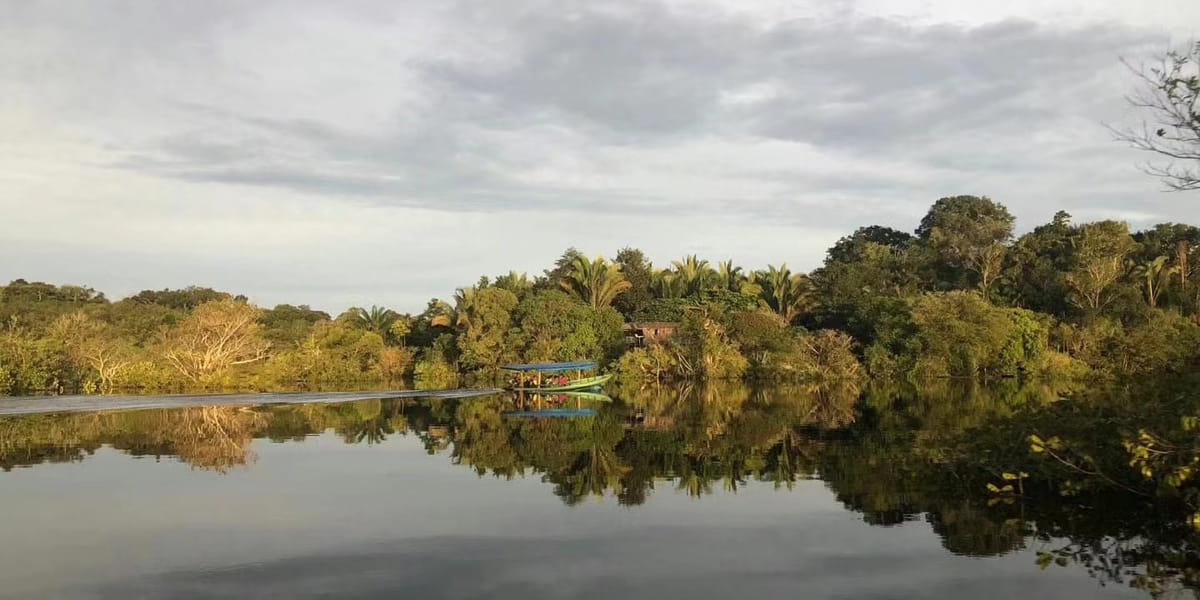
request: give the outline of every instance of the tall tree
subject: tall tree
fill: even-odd
[[[686,295],[685,282],[675,272],[669,269],[655,269],[652,274],[652,281],[651,288],[656,298],[665,299],[676,299],[681,298]]]
[[[735,292],[740,292],[743,285],[747,282],[748,278],[743,272],[742,267],[733,265],[732,259],[718,262],[717,272],[718,278],[723,289]]]
[[[543,276],[539,277],[535,285],[538,289],[557,289],[561,281],[570,274],[574,267],[575,261],[580,258],[587,258],[577,249],[571,246],[556,260],[553,268],[545,271]]]
[[[314,325],[319,322],[330,320],[330,316],[325,312],[313,310],[307,305],[296,306],[288,304],[279,304],[272,309],[263,312],[260,322],[264,326],[263,336],[277,348],[294,348],[307,338]]]
[[[1158,298],[1169,284],[1172,277],[1177,267],[1168,265],[1166,256],[1160,256],[1153,259],[1135,264],[1131,270],[1134,276],[1139,279],[1149,307],[1154,308],[1158,306]]]
[[[652,264],[641,250],[629,247],[621,249],[617,254],[614,261],[619,267],[626,280],[630,283],[630,288],[617,297],[613,303],[613,307],[628,318],[642,310],[653,297],[652,285],[654,276]]]
[[[510,270],[507,274],[496,277],[492,285],[504,289],[506,289],[515,294],[518,298],[522,298],[526,295],[533,289],[534,283],[526,273]]]
[[[684,295],[689,296],[697,295],[702,291],[711,287],[717,281],[717,274],[709,264],[707,260],[700,259],[694,254],[672,262],[674,273],[684,291]]]
[[[790,323],[802,312],[808,309],[811,304],[811,286],[807,276],[800,274],[793,274],[784,263],[778,268],[769,265],[767,271],[758,271],[755,275],[756,282],[762,287],[761,296],[766,305],[782,317],[786,322]]]
[[[860,260],[867,244],[876,244],[900,249],[911,243],[914,238],[911,234],[883,226],[874,225],[859,228],[851,235],[841,238],[828,250],[827,261],[834,261],[848,263]]]
[[[511,328],[512,320],[512,312],[518,304],[515,294],[502,288],[490,287],[472,292],[470,304],[460,307],[460,334],[458,340],[462,363],[469,368],[492,369],[499,365],[502,360],[510,357],[511,351],[505,343],[505,338]]]
[[[1146,114],[1139,126],[1113,130],[1118,140],[1125,142],[1137,149],[1152,153],[1162,158],[1163,162],[1145,164],[1143,171],[1161,179],[1168,189],[1178,191],[1200,189],[1200,41],[1182,50],[1172,49],[1158,56],[1152,64],[1137,66],[1126,63],[1138,78],[1138,88],[1126,98],[1129,104]]]
[[[229,299],[222,299],[201,304],[186,318],[166,332],[163,341],[163,358],[188,380],[197,381],[236,365],[251,363],[266,358],[269,345],[260,335],[259,309],[247,303]]]
[[[958,284],[968,272],[975,274],[975,283],[986,297],[1000,272],[1007,243],[1011,238],[1015,219],[1004,206],[985,197],[969,196],[953,196],[939,199],[924,217],[916,231],[918,236],[937,256],[955,281],[949,283]]]
[[[1071,267],[1074,230],[1071,224],[1071,215],[1064,211],[1058,211],[1050,222],[1039,226],[1017,239],[1007,252],[1005,284],[1002,288],[1004,295],[1009,303],[1033,310],[1061,316],[1067,313],[1070,307],[1064,275]]]
[[[1090,314],[1096,314],[1113,300],[1112,288],[1125,273],[1125,259],[1134,249],[1136,244],[1130,236],[1126,223],[1112,221],[1101,221],[1082,225],[1074,238],[1072,267],[1064,279],[1072,292],[1071,300],[1078,306]]]
[[[393,323],[400,317],[399,313],[383,307],[374,305],[369,309],[354,307],[349,311],[356,325],[385,337]]]
[[[559,282],[562,288],[574,294],[584,302],[595,308],[610,306],[617,296],[630,288],[631,284],[623,275],[619,265],[610,263],[600,255],[590,261],[580,255],[572,264],[570,272]]]
[[[110,391],[118,377],[127,370],[133,359],[133,350],[131,344],[118,336],[116,331],[110,324],[93,318],[82,311],[78,311],[61,317],[51,327],[51,338],[62,343],[74,361],[92,369],[100,379],[100,387],[102,391]]]

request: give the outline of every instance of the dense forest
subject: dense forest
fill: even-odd
[[[402,314],[384,307],[351,308],[336,317],[303,305],[254,306],[244,297],[207,288],[147,291],[114,302],[91,288],[16,280],[0,288],[0,393],[16,394],[58,390],[296,389],[338,385],[396,385],[411,378],[424,387],[454,386],[462,376],[487,379],[506,362],[592,359],[630,379],[677,380],[749,378],[816,382],[884,378],[1002,377],[1111,378],[1185,371],[1200,359],[1200,227],[1169,223],[1134,232],[1117,220],[1074,224],[1065,212],[1015,238],[1013,217],[1004,206],[985,197],[958,196],[938,199],[912,234],[881,226],[862,227],[830,247],[822,266],[809,273],[792,272],[785,264],[756,270],[688,255],[659,268],[637,249],[623,248],[612,258],[590,258],[571,248],[540,276],[511,272],[458,289],[450,301],[433,299],[420,314]],[[678,322],[674,336],[662,343],[631,348],[623,329],[625,322]]]

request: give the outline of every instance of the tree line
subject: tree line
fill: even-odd
[[[793,272],[784,263],[750,271],[727,260],[712,262],[692,254],[658,267],[639,249],[623,248],[610,259],[569,249],[541,275],[511,272],[458,289],[450,300],[434,299],[417,315],[377,306],[351,308],[336,316],[301,305],[255,306],[244,297],[202,287],[142,292],[115,302],[91,288],[17,280],[0,287],[0,393],[54,390],[233,388],[269,389],[395,382],[411,377],[432,388],[453,385],[462,377],[487,376],[509,361],[595,360],[629,378],[655,380],[757,378],[830,382],[872,377],[1121,376],[1176,372],[1196,366],[1200,351],[1200,228],[1167,222],[1135,233],[1118,220],[1075,224],[1065,211],[1021,236],[1014,236],[1015,219],[1003,205],[983,196],[953,196],[936,201],[913,233],[876,225],[863,227],[834,243],[821,266],[809,273]],[[639,321],[678,323],[674,337],[662,344],[630,348],[622,326]]]

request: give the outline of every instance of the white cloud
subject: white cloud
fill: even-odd
[[[795,268],[815,267],[829,243],[858,226],[877,223],[911,229],[936,197],[960,193],[985,193],[1008,205],[1028,229],[1062,208],[1086,218],[1125,218],[1137,224],[1191,218],[1194,199],[1157,193],[1157,184],[1134,169],[1140,156],[1112,143],[1101,123],[1129,118],[1121,97],[1131,82],[1116,58],[1143,55],[1191,34],[1200,6],[1191,2],[1047,2],[970,3],[938,1],[571,3],[530,2],[518,4],[221,2],[195,4],[23,3],[4,7],[0,23],[0,251],[0,279],[19,277],[88,284],[120,296],[143,288],[203,284],[248,294],[263,303],[307,302],[336,312],[347,305],[380,303],[418,311],[427,298],[510,268],[539,273],[567,246],[609,255],[625,244],[643,247],[659,264],[691,252],[756,267],[786,261]]]

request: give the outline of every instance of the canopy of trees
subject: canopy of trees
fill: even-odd
[[[641,250],[624,247],[612,258],[588,258],[572,247],[536,279],[514,271],[457,290],[451,301],[433,299],[421,314],[403,314],[383,306],[353,307],[334,317],[301,304],[260,309],[241,296],[202,287],[141,292],[114,303],[91,288],[15,280],[0,290],[0,392],[12,394],[52,390],[235,388],[266,389],[393,382],[413,377],[423,386],[455,386],[462,377],[491,377],[499,365],[512,361],[595,360],[635,379],[791,378],[814,383],[875,377],[1127,376],[1186,371],[1198,366],[1200,330],[1200,228],[1168,222],[1135,233],[1117,220],[1075,224],[1066,212],[1014,239],[1014,218],[1003,205],[986,197],[962,195],[936,200],[913,234],[877,225],[866,226],[835,242],[821,266],[809,273],[794,272],[782,263],[755,270],[690,254],[657,268]],[[677,336],[659,345],[629,348],[622,327],[629,320],[677,323]]]

